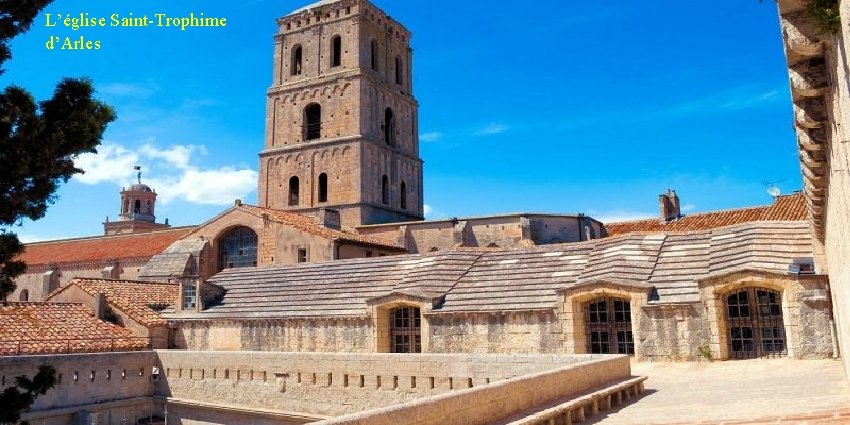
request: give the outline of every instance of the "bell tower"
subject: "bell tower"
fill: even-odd
[[[122,188],[121,195],[121,206],[117,221],[107,221],[103,223],[105,235],[110,235],[138,233],[168,228],[171,226],[167,223],[157,223],[154,213],[157,194],[148,186],[141,183],[141,167],[135,166],[134,168],[137,172],[137,184],[132,185],[129,189]]]
[[[293,12],[277,21],[279,29],[275,37],[274,81],[267,93],[266,133],[264,150],[260,153],[259,206],[311,214],[325,208],[339,209],[342,223],[349,226],[423,219],[422,162],[419,156],[418,129],[418,105],[412,93],[412,50],[409,46],[410,32],[366,0],[324,0]]]

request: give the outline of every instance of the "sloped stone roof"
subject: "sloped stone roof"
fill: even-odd
[[[152,278],[167,279],[171,276],[178,276],[190,274],[196,274],[197,271],[191,269],[193,265],[190,261],[193,256],[200,253],[208,242],[202,239],[196,239],[188,238],[183,240],[179,240],[173,243],[161,253],[153,256],[139,271],[139,278],[147,279]]]
[[[94,352],[138,350],[149,348],[147,338],[137,337],[128,329],[97,319],[92,310],[82,304],[70,303],[14,303],[0,304],[0,355],[13,355]]]
[[[633,234],[576,243],[516,249],[460,250],[425,254],[333,261],[335,262],[272,268],[227,270],[209,279],[227,291],[220,303],[192,317],[199,318],[254,318],[328,316],[366,316],[368,300],[396,293],[421,294],[437,299],[433,312],[492,312],[557,308],[558,291],[584,285],[609,283],[657,289],[662,303],[695,302],[699,300],[698,285],[700,281],[747,270],[784,274],[796,258],[812,256],[811,234],[807,221],[761,221],[696,232]]]
[[[136,234],[80,238],[30,243],[25,245],[25,251],[18,259],[22,260],[31,266],[54,263],[59,264],[69,264],[116,259],[145,259],[160,253],[171,244],[191,231],[193,227],[182,227]]]
[[[605,227],[609,236],[614,236],[634,232],[677,232],[703,230],[718,228],[747,222],[760,221],[797,221],[807,220],[808,216],[806,200],[802,193],[797,193],[777,197],[772,205],[710,212],[688,215],[678,219],[667,221],[656,219],[650,219],[611,223],[607,223]]]
[[[287,225],[311,234],[335,241],[342,241],[368,245],[399,251],[408,251],[404,247],[395,242],[375,237],[357,234],[354,229],[344,227],[340,230],[333,229],[320,225],[315,217],[307,216],[295,213],[285,211],[242,204],[236,207],[239,210],[244,211],[259,217],[268,217],[270,220]]]
[[[91,296],[95,296],[99,293],[103,293],[110,305],[124,313],[133,320],[144,326],[151,326],[164,325],[166,322],[152,306],[159,308],[177,303],[179,295],[179,284],[173,283],[146,282],[126,280],[116,280],[89,278],[74,278],[67,284],[48,295],[44,301],[49,301],[58,297],[60,293],[72,286],[78,287]]]

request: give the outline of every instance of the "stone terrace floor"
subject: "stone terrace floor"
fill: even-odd
[[[585,423],[602,425],[697,424],[727,425],[736,424],[850,424],[850,386],[839,361],[823,360],[760,359],[753,360],[700,363],[632,363],[632,374],[650,377],[646,382],[646,390],[637,401],[591,417]]]

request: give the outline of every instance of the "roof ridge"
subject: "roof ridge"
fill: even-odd
[[[183,230],[197,227],[197,225],[187,225],[185,226],[173,227],[166,229],[162,229],[138,233],[124,234],[107,235],[85,236],[61,239],[55,239],[24,243],[26,246],[52,243],[67,242],[71,242],[100,239],[115,239],[129,237],[134,237],[161,234],[179,230]]]
[[[73,277],[69,283],[69,284],[74,281],[99,281],[119,283],[129,283],[149,285],[160,285],[179,286],[179,283],[175,282],[144,281],[139,280],[123,279],[97,278],[91,277]]]
[[[620,221],[606,223],[606,225],[613,224],[623,224],[649,221],[670,222],[674,222],[685,218],[724,213],[739,211],[761,209],[772,208],[777,205],[778,199],[774,199],[773,203],[765,205],[752,206],[746,207],[741,207],[722,209],[702,212],[698,212],[693,214],[687,214],[683,215],[679,218],[668,221],[660,218],[652,218]],[[791,194],[777,196],[776,198],[785,198],[803,195],[800,193],[796,192]]]

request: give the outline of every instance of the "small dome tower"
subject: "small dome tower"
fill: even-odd
[[[121,195],[121,206],[117,221],[107,221],[103,223],[105,234],[110,235],[147,232],[148,231],[169,228],[168,224],[156,223],[155,213],[156,192],[141,182],[141,166],[133,167],[137,172],[137,183],[132,185],[129,189],[122,188]]]

